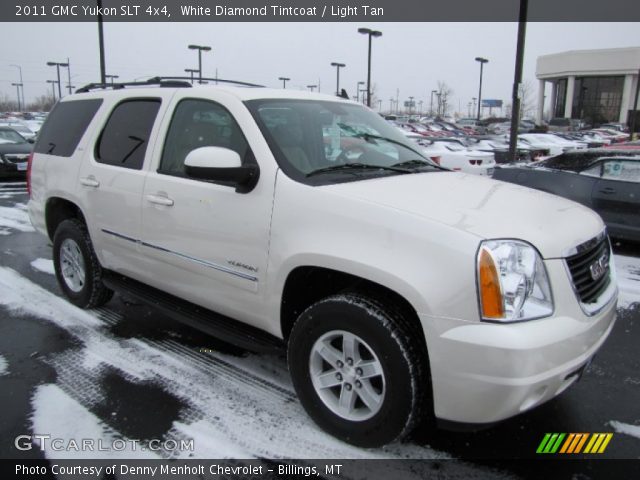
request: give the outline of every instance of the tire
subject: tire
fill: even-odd
[[[79,219],[68,219],[60,223],[54,235],[53,246],[53,258],[56,277],[59,285],[63,292],[70,302],[79,307],[86,309],[100,306],[108,302],[113,297],[113,291],[107,288],[102,282],[102,270],[92,245],[86,226]]]
[[[392,304],[384,305],[365,294],[347,293],[328,297],[312,305],[301,314],[293,327],[288,343],[288,364],[296,392],[305,410],[320,427],[337,438],[360,447],[377,447],[399,439],[408,434],[421,420],[424,413],[430,410],[431,400],[426,349],[418,339],[422,336]],[[351,351],[355,352],[350,366],[349,361]]]

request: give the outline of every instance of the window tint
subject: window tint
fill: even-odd
[[[184,162],[188,153],[198,148],[208,146],[224,147],[233,150],[239,154],[244,163],[252,160],[252,158],[248,144],[240,128],[230,113],[223,107],[211,101],[188,99],[180,102],[176,109],[168,131],[158,172],[172,175],[185,176]]]
[[[154,99],[145,99],[143,100],[130,100],[119,104],[113,111],[103,130],[96,147],[96,160],[101,163],[133,169],[141,169],[149,138],[161,101]]]
[[[604,163],[602,178],[605,179],[640,183],[640,161],[611,160]]]
[[[49,154],[64,157],[68,157],[73,154],[87,127],[102,103],[101,99],[82,100],[59,102],[54,108],[40,130],[38,140],[34,148],[35,153]]]

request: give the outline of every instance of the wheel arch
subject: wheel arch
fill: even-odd
[[[81,221],[86,225],[85,217],[79,206],[75,203],[67,199],[60,197],[52,197],[47,200],[45,208],[45,223],[48,237],[52,241],[58,225],[65,220],[75,218]]]

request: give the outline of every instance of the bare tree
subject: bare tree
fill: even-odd
[[[536,107],[537,100],[537,96],[535,94],[535,90],[530,79],[521,84],[520,115],[520,120],[523,118],[534,116]]]
[[[18,110],[18,105],[16,101],[11,99],[10,96],[5,93],[0,93],[0,112],[12,112]]]
[[[452,88],[447,85],[445,81],[438,81],[438,86],[436,95],[438,100],[438,114],[446,117],[449,106],[449,101],[451,97],[454,92]]]
[[[27,111],[50,111],[55,103],[54,98],[50,95],[41,95],[35,99],[27,105]]]

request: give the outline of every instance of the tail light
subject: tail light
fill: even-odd
[[[472,165],[482,165],[483,161],[484,160],[478,159],[470,159],[469,162]]]
[[[27,170],[26,174],[27,184],[27,192],[30,199],[31,197],[31,174],[33,158],[33,152],[31,152],[28,158]]]
[[[430,157],[432,161],[439,165],[441,164],[441,157],[439,156],[433,156],[435,157]]]

